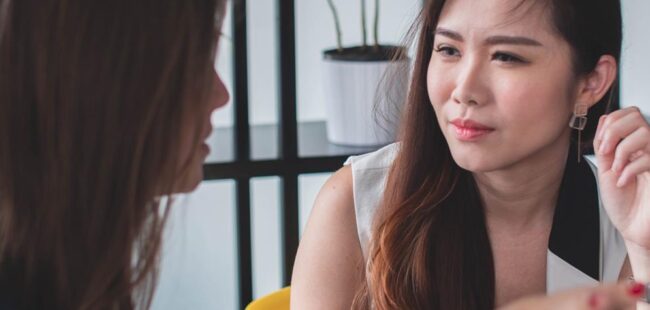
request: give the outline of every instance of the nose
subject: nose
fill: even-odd
[[[481,63],[475,61],[469,60],[459,67],[459,73],[456,80],[456,84],[451,96],[455,103],[469,105],[477,105],[485,103],[487,98],[487,91],[482,73]]]
[[[222,107],[228,103],[230,99],[230,95],[219,74],[215,70],[214,74],[215,74],[214,80],[212,100],[211,99],[213,106],[211,107],[215,110]]]

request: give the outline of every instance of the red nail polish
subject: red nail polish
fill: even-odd
[[[637,297],[641,296],[644,292],[645,291],[645,287],[643,284],[639,283],[634,283],[633,285],[628,288],[628,293],[633,296]]]
[[[599,294],[596,293],[592,293],[590,297],[588,302],[589,306],[591,309],[595,309],[598,308],[601,302],[601,298]]]

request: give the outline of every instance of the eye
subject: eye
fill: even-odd
[[[494,53],[492,59],[498,61],[506,63],[526,63],[526,61],[525,61],[519,57],[506,53],[500,52]]]
[[[448,46],[440,46],[434,49],[436,53],[440,54],[444,57],[456,57],[460,56],[460,52],[456,49],[452,47]]]

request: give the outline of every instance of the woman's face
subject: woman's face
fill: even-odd
[[[459,166],[474,172],[484,172],[504,169],[551,148],[567,147],[570,130],[568,123],[572,110],[576,83],[572,68],[570,46],[553,30],[549,10],[540,5],[530,6],[531,1],[512,11],[521,0],[450,0],[445,4],[435,32],[434,47],[428,69],[427,80],[428,93],[442,131],[448,143],[453,157]]]
[[[210,149],[205,141],[212,132],[211,117],[212,112],[219,108],[224,106],[229,100],[229,94],[221,78],[217,72],[213,69],[213,77],[212,87],[208,99],[202,106],[202,110],[198,113],[199,117],[190,121],[184,122],[188,126],[184,130],[182,145],[180,165],[179,169],[181,170],[179,181],[175,187],[174,192],[180,193],[193,191],[200,183],[203,179],[203,164],[210,151]],[[200,130],[201,134],[201,142],[197,145],[193,145],[193,138],[195,130]]]

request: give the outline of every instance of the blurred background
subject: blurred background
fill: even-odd
[[[227,107],[214,113],[212,119],[215,129],[209,140],[212,150],[205,166],[205,180],[192,195],[179,197],[169,222],[163,251],[161,277],[152,309],[242,309],[249,301],[279,289],[289,284],[293,255],[317,192],[330,174],[340,166],[347,156],[372,151],[377,147],[332,145],[326,137],[326,112],[323,88],[323,51],[336,47],[336,34],[333,19],[326,0],[264,0],[246,1],[238,0],[230,3],[216,66],[231,94],[231,101]],[[621,70],[620,106],[638,105],[646,115],[650,114],[650,20],[650,0],[622,0],[624,23],[624,40]],[[420,9],[421,0],[380,0],[379,40],[383,44],[399,44]],[[343,46],[359,45],[361,41],[360,1],[334,0],[341,24]],[[368,27],[372,30],[375,1],[367,1]]]

